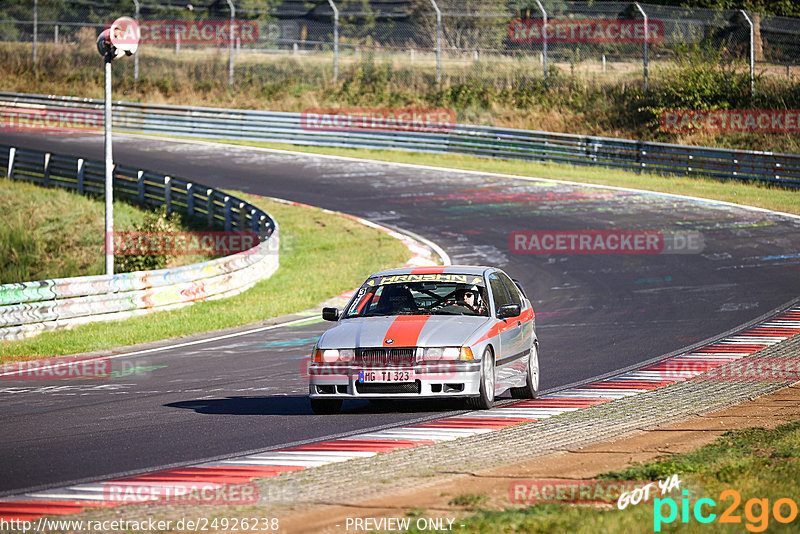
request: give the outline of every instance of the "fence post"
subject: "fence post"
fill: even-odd
[[[34,0],[33,15],[33,62],[35,66],[37,62],[38,42],[38,0]]]
[[[339,12],[333,1],[334,0],[327,0],[334,13],[334,73],[333,78],[335,84],[338,79],[338,67],[339,45]]]
[[[84,182],[85,166],[85,162],[83,158],[78,158],[77,163],[77,188],[79,194],[84,194]]]
[[[753,98],[755,93],[754,74],[754,57],[755,53],[754,32],[754,26],[753,22],[744,9],[740,11],[750,27],[749,42],[750,85],[751,98]]]
[[[57,24],[55,25],[54,26],[54,45],[58,45],[59,33],[59,25]]]
[[[134,80],[138,80],[139,68],[139,54],[134,54]],[[140,9],[139,0],[133,0],[135,7],[135,14],[134,19],[138,26],[139,21]]]
[[[233,48],[234,44],[234,30],[235,8],[231,0],[227,0],[230,11],[229,45],[229,85],[233,86],[234,72],[234,52]]]
[[[548,19],[546,11],[540,1],[541,0],[536,0],[537,5],[541,13],[543,18],[542,35],[543,36],[542,43],[542,55],[543,73],[544,81],[546,82],[548,78],[548,56],[547,45],[546,30],[548,23]]]
[[[437,70],[436,79],[437,83],[441,83],[441,52],[442,30],[442,17],[441,12],[435,0],[430,0],[433,7],[436,13],[437,24],[436,43],[436,52]]]
[[[635,6],[642,15],[644,19],[644,33],[643,56],[643,72],[644,90],[647,91],[648,87],[648,19],[647,15],[638,2],[634,2]]]

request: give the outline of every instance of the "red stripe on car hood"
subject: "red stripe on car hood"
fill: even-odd
[[[387,330],[383,342],[383,347],[416,347],[420,334],[424,326],[431,316],[426,316],[398,316],[392,323]],[[387,338],[394,341],[387,345]]]

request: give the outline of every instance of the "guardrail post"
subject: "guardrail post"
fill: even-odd
[[[247,212],[245,208],[246,206],[244,202],[239,203],[239,218],[238,231],[244,231],[247,227],[246,220],[247,216]]]
[[[137,184],[138,202],[140,206],[145,205],[146,198],[145,197],[145,192],[144,171],[140,169],[137,173]]]
[[[250,226],[252,231],[254,232],[258,232],[258,220],[256,217],[256,210],[255,208],[251,208],[250,213],[250,218],[251,222]]]
[[[638,156],[637,158],[639,165],[637,169],[637,173],[641,174],[645,170],[646,166],[646,162],[645,160],[647,155],[647,151],[642,143],[637,143],[638,147]]]
[[[209,188],[206,192],[207,198],[207,227],[211,228],[213,226],[214,214],[214,209],[215,209],[213,196],[214,194],[214,190]]]
[[[266,238],[267,234],[267,220],[266,216],[262,215],[259,220],[258,222],[259,228],[259,236],[262,240]]]
[[[190,218],[194,216],[194,191],[192,183],[187,183],[186,187],[187,191],[187,214]]]
[[[644,34],[643,57],[643,70],[644,90],[647,91],[648,89],[648,25],[648,19],[647,15],[638,2],[634,2],[635,7],[637,8],[642,15],[644,19]]]
[[[232,215],[231,211],[232,209],[232,205],[230,196],[225,196],[224,199],[224,231],[231,231],[232,225]]]
[[[168,176],[164,176],[164,200],[166,208],[166,212],[168,216],[172,212],[171,197],[171,192],[172,188],[171,183],[171,178]]]
[[[43,187],[49,187],[50,175],[50,169],[51,153],[48,152],[44,154],[43,175]]]
[[[78,158],[77,163],[77,189],[79,194],[84,194],[84,182],[85,166],[85,162],[83,158]]]
[[[10,147],[9,150],[8,164],[6,176],[7,178],[12,179],[13,177],[14,166],[15,162],[15,158],[16,148],[14,147]]]

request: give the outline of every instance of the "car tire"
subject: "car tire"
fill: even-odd
[[[327,415],[339,413],[343,403],[343,399],[330,399],[310,398],[311,410],[318,415]]]
[[[491,348],[487,347],[484,352],[481,362],[479,396],[475,397],[471,397],[467,399],[467,405],[470,409],[481,410],[487,410],[492,408],[494,404],[495,377],[495,359]]]
[[[531,354],[526,366],[526,385],[521,387],[510,388],[511,398],[522,399],[534,399],[538,396],[539,386],[539,372],[538,349],[538,344],[534,343],[531,348]]]

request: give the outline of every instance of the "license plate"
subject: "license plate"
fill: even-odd
[[[411,370],[364,370],[359,371],[358,380],[360,382],[407,382],[411,381]]]

